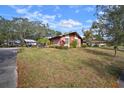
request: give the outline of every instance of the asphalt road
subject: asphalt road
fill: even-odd
[[[15,88],[17,84],[16,83],[17,79],[16,64],[16,60],[17,50],[19,49],[15,48],[0,48],[0,88]]]

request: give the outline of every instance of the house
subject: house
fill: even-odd
[[[71,43],[73,43],[75,39],[76,41],[77,39],[77,47],[81,47],[82,38],[81,37],[77,32],[72,32],[67,34],[61,35],[57,35],[59,36],[52,37],[49,39],[52,44],[59,46],[65,46],[70,47]]]
[[[19,40],[4,40],[4,43],[1,45],[5,46],[16,47],[21,46],[21,41]]]
[[[27,46],[31,47],[32,46],[36,46],[37,45],[37,41],[30,39],[24,39],[24,41],[26,45]]]
[[[93,40],[91,42],[91,46],[98,46],[99,47],[106,46],[106,41]]]
[[[21,41],[19,40],[11,40],[8,42],[10,46],[20,46],[21,45]]]

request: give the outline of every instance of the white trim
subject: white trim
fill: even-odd
[[[66,43],[66,38],[68,38],[68,44],[63,45],[66,46],[70,47],[70,38],[68,34],[66,37],[65,35],[65,41]]]
[[[78,39],[77,35],[76,37],[75,35],[75,39]]]

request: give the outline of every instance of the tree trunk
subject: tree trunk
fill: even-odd
[[[114,46],[114,50],[115,52],[114,56],[118,55],[117,54],[117,46]]]
[[[115,49],[115,52],[114,56],[116,56],[117,49],[115,47],[114,51]]]

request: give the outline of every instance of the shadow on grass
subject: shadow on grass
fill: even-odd
[[[109,74],[117,78],[119,78],[122,72],[122,69],[119,67],[115,65],[109,65],[105,67],[105,71]]]
[[[122,72],[122,68],[118,66],[115,64],[108,64],[106,63],[105,65],[104,61],[102,62],[95,59],[89,59],[89,61],[85,62],[87,61],[82,61],[82,65],[83,64],[89,67],[90,67],[97,72],[97,73],[101,78],[104,77],[111,75],[116,78],[119,78]]]
[[[100,47],[99,48],[108,50],[112,50],[115,51],[113,50],[115,49],[111,48]]]
[[[86,61],[82,61],[82,63],[89,66],[95,70],[97,72],[99,72],[97,73],[101,76],[107,75],[111,75],[115,77],[115,78],[119,78],[121,75],[122,77],[122,75],[124,68],[124,60],[123,62],[124,58],[118,57],[120,56],[115,57],[115,56],[106,52],[94,50],[89,49],[85,49],[83,50],[89,53],[95,54],[95,55],[103,57],[105,60],[110,62],[111,63],[106,62],[102,61],[104,62],[98,60],[94,58],[88,59],[87,63]],[[109,49],[107,50],[111,50],[113,49]],[[123,74],[123,78],[124,78],[124,74]]]
[[[114,55],[110,54],[109,54],[105,52],[98,51],[89,49],[85,49],[83,50],[89,53],[91,53],[97,55],[105,56],[114,57]]]
[[[99,48],[109,50],[113,50],[114,52],[114,49],[110,48],[99,47]],[[116,51],[124,52],[124,49],[119,49]]]

